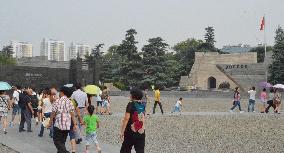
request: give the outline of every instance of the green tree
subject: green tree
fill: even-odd
[[[7,65],[5,64],[10,65],[14,65],[16,64],[16,60],[11,56],[13,55],[12,46],[4,46],[2,50],[0,52],[0,64]]]
[[[216,40],[215,42],[215,36],[214,31],[216,30],[212,27],[209,26],[206,28],[205,29],[206,32],[204,36],[205,42],[202,46],[202,50],[203,49],[206,51],[216,51],[215,44]]]
[[[265,48],[262,46],[257,46],[259,47],[255,47],[251,49],[250,48],[250,52],[257,52],[257,62],[260,63],[264,62],[265,52]],[[269,46],[267,46],[267,52],[268,52],[272,51],[273,47]]]
[[[101,49],[103,48],[104,44],[98,44],[94,49],[93,47],[91,54],[89,55],[85,55],[85,60],[88,64],[89,68],[93,70],[93,83],[98,85],[101,78],[100,77],[101,69],[100,71],[101,67],[101,63],[102,55]]]
[[[139,52],[138,54],[138,51],[136,45],[138,43],[135,39],[135,36],[137,33],[135,29],[128,29],[126,33],[125,38],[122,42],[117,48],[117,52],[121,58],[118,66],[119,68],[117,76],[118,75],[119,76],[118,81],[122,82],[124,85],[131,86],[138,86],[140,81],[142,80],[143,74],[142,65],[141,61],[142,59]]]
[[[102,60],[101,77],[101,81],[105,83],[114,82],[118,81],[119,76],[117,76],[118,72],[118,68],[120,57],[117,51],[118,46],[116,45],[111,45],[107,51],[107,53],[103,55]]]
[[[269,81],[274,84],[279,83],[284,83],[284,33],[283,29],[279,26],[276,31],[275,42],[273,49],[273,53],[272,57],[273,61],[271,65],[269,67],[270,76],[269,77]]]
[[[148,44],[146,45],[142,48],[143,62],[143,68],[145,75],[143,75],[143,83],[142,81],[143,86],[149,87],[149,86],[153,84],[157,85],[161,87],[163,86],[167,86],[168,82],[170,76],[169,76],[166,71],[168,64],[167,65],[166,55],[165,57],[167,48],[169,45],[166,43],[164,41],[161,37],[155,37],[157,38],[152,38],[148,40]]]
[[[193,38],[189,39],[188,39],[177,44],[173,47],[174,51],[176,52],[175,56],[177,61],[179,62],[180,66],[180,76],[183,75],[188,75],[191,69],[193,64],[194,64],[195,56],[195,52],[201,51],[200,50],[201,46],[203,43],[203,41],[201,40],[197,40]]]

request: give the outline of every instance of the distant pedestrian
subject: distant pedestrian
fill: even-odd
[[[5,96],[5,91],[2,91],[1,89],[0,94],[0,123],[2,120],[4,134],[7,134],[7,120],[9,105],[9,98],[8,98],[6,94]]]
[[[24,128],[24,123],[28,124],[27,125],[27,132],[32,132],[31,128],[31,124],[32,114],[34,114],[33,108],[32,105],[32,101],[31,97],[33,93],[33,90],[29,88],[26,90],[26,94],[23,99],[20,105],[21,107],[21,120],[19,128],[19,132],[21,132],[25,131]]]
[[[68,98],[71,94],[70,88],[66,87],[61,87],[59,96],[60,98],[53,104],[52,109],[52,113],[50,119],[49,125],[46,127],[51,127],[53,120],[54,122],[54,127],[53,140],[56,147],[58,153],[69,153],[66,149],[65,144],[68,134],[71,129],[70,130],[71,125],[71,121],[73,121],[74,125],[73,130],[77,130],[77,123],[75,119],[74,112],[74,108],[71,102]]]
[[[126,108],[126,110],[122,123],[120,134],[120,138],[123,142],[121,148],[120,153],[131,153],[131,152],[133,145],[136,152],[137,153],[144,153],[145,143],[145,106],[142,102],[141,100],[143,96],[143,92],[141,90],[133,88],[130,93],[131,95],[131,100],[128,104]]]
[[[279,89],[277,89],[275,90],[274,99],[274,103],[276,107],[275,109],[275,113],[281,114],[280,113],[281,99],[281,92],[280,94]]]
[[[13,96],[12,111],[12,118],[10,123],[10,127],[11,127],[15,124],[14,123],[15,118],[18,114],[19,120],[18,124],[19,122],[20,124],[20,114],[21,110],[19,104],[20,94],[22,93],[21,88],[20,86],[15,86],[14,89]]]
[[[96,100],[97,105],[96,110],[96,114],[101,114],[102,113],[101,108],[102,110],[102,105],[103,101],[102,100],[100,92],[95,98]]]
[[[255,112],[255,106],[256,98],[256,94],[255,87],[253,87],[248,91],[249,97],[249,98],[248,112]]]
[[[75,90],[71,96],[71,99],[73,99],[77,102],[79,110],[80,110],[80,114],[76,114],[78,115],[82,118],[83,118],[86,110],[86,108],[88,105],[88,98],[86,93],[82,91],[82,85],[80,83],[76,83],[75,85],[76,91]],[[79,128],[76,132],[76,143],[79,144],[82,142],[82,131],[80,122],[78,119],[78,124]]]
[[[158,87],[155,87],[155,90],[154,95],[155,97],[154,98],[155,102],[154,100],[153,114],[155,114],[155,110],[157,105],[158,104],[160,108],[162,115],[164,113],[163,110],[160,97],[160,91]]]
[[[85,132],[86,130],[86,145],[85,152],[83,153],[89,153],[89,146],[93,143],[95,143],[97,152],[100,153],[101,153],[101,149],[98,142],[97,137],[97,128],[99,128],[99,121],[98,116],[94,114],[95,107],[93,105],[89,105],[87,109],[88,113],[88,115],[85,115],[83,120],[86,127]]]
[[[106,86],[104,86],[103,89],[101,97],[102,99],[102,109],[103,107],[102,111],[102,115],[103,114],[111,115],[110,106],[110,101],[109,92]]]
[[[268,98],[267,105],[268,103],[268,105],[265,110],[266,113],[268,113],[270,108],[273,107],[273,108],[275,112],[276,107],[274,103],[273,104],[274,94],[274,88],[271,88],[270,91]]]
[[[263,88],[262,92],[260,94],[260,100],[259,109],[260,113],[264,113],[265,111],[266,106],[267,98],[266,88]]]
[[[171,113],[177,112],[180,113],[181,116],[181,110],[183,98],[179,98],[179,99],[176,103],[172,112]]]
[[[144,89],[143,94],[142,101],[145,105],[146,109],[145,107],[146,110],[146,114],[149,115],[150,115],[150,110],[151,106],[150,105],[150,101],[147,91],[147,89]]]
[[[240,91],[239,87],[236,87],[235,90],[234,95],[233,106],[230,110],[231,114],[235,108],[236,107],[238,106],[241,114],[242,113],[244,112],[242,111],[240,102],[241,98]]]
[[[39,120],[38,119],[38,111],[39,101],[37,93],[36,93],[34,88],[32,88],[32,90],[31,101],[32,99],[31,103],[32,101],[31,105],[32,103],[33,113],[32,115],[33,117],[36,121],[36,125],[38,125]]]
[[[43,90],[42,105],[42,112],[45,119],[47,119],[51,117],[52,109],[52,101],[50,99],[51,94],[50,90],[45,90],[44,92]],[[40,130],[40,132],[38,136],[41,137],[42,137],[44,132],[44,127],[42,123]],[[52,138],[53,136],[53,128],[51,125],[49,136]]]

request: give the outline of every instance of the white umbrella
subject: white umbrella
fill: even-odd
[[[273,86],[274,88],[283,89],[284,89],[284,85],[282,84],[277,84]]]

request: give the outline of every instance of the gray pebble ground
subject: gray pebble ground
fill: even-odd
[[[161,115],[158,106],[156,115],[150,115],[146,121],[146,153],[190,153],[188,152],[198,153],[275,153],[284,152],[284,114],[276,115],[272,113],[267,114],[251,113],[246,112],[242,114],[236,109],[234,113],[227,112],[232,105],[231,99],[184,99],[183,111],[182,115],[170,113],[178,97],[162,98],[165,114]],[[102,143],[104,148],[109,150],[105,152],[118,153],[121,143],[118,136],[122,117],[129,98],[125,97],[112,97],[112,110],[114,114],[110,116],[106,115],[100,116],[101,122],[101,126],[98,132],[98,140]],[[33,135],[32,137],[34,142],[47,143],[49,148],[44,149],[50,150],[55,150],[51,140],[47,139],[42,140]],[[241,104],[244,110],[247,111],[247,100],[242,100]],[[14,140],[11,138],[20,134],[12,134],[5,142],[8,143],[8,140]],[[37,148],[45,147],[45,144],[39,144]],[[4,142],[1,140],[3,135],[0,134],[0,143]],[[15,148],[17,144],[7,146]],[[152,108],[153,102],[150,104]]]

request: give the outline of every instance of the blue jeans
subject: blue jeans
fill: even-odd
[[[44,131],[44,127],[42,123],[39,135],[42,136],[43,136]],[[53,137],[53,125],[52,127],[51,125],[50,130],[49,136],[52,137]],[[51,114],[52,113],[44,113],[44,117],[49,118],[50,118]]]
[[[255,104],[255,100],[249,99],[248,112],[251,112],[249,111],[253,112],[254,110]]]
[[[172,112],[181,112],[180,107],[175,106]]]
[[[236,109],[234,108],[238,106],[240,111],[242,111],[241,108],[240,101],[236,101],[235,100],[234,105],[231,109],[232,110]]]
[[[18,116],[21,112],[21,110],[18,104],[15,104],[14,108],[13,106],[12,114],[14,115],[18,114]]]

